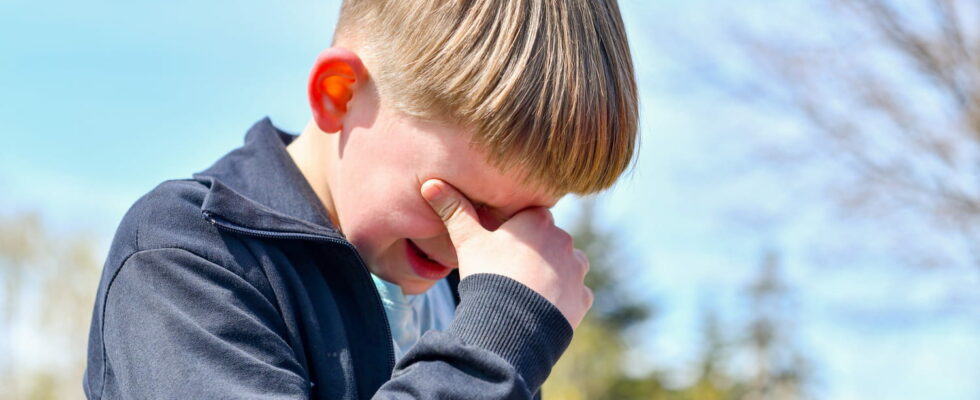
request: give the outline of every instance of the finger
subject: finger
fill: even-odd
[[[548,225],[554,225],[554,219],[553,215],[549,209],[545,207],[530,207],[532,208],[527,208],[520,211],[511,217],[507,222],[514,221],[514,223],[522,223],[519,221],[525,221],[529,220],[534,221],[539,224]]]
[[[480,224],[478,215],[469,200],[450,185],[438,179],[431,179],[423,183],[421,190],[421,194],[435,212],[443,221],[447,228],[450,238],[457,247],[474,234],[485,230]]]
[[[576,248],[572,251],[575,257],[580,263],[581,267],[581,275],[585,276],[589,270],[590,266],[590,262],[586,253],[580,249]]]

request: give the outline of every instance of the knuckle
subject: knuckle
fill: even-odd
[[[520,224],[525,224],[533,219],[533,213],[526,210],[517,213],[511,216],[505,224],[511,225]]]
[[[551,215],[549,210],[547,208],[543,207],[533,207],[534,212],[538,215],[543,218],[546,218]]]
[[[574,262],[574,268],[577,273],[579,277],[584,279],[584,277],[588,272],[590,268],[590,262],[585,252],[577,248],[575,248],[572,250]]]
[[[545,208],[541,207],[536,207],[528,209],[521,213],[536,224],[547,225],[551,219],[551,215],[549,211]]]
[[[580,251],[581,255],[582,253],[581,259],[581,263],[583,276],[590,270],[591,264],[590,266],[590,261],[586,255],[584,254],[585,253]]]
[[[574,238],[570,234],[563,230],[555,228],[558,229],[554,236],[557,244],[563,248],[568,249],[574,249]]]
[[[454,199],[445,203],[439,208],[438,213],[443,222],[447,222],[451,220],[460,213],[460,202],[458,199]]]
[[[554,225],[554,219],[553,215],[550,210],[544,207],[540,207],[537,209],[543,223],[547,225]]]

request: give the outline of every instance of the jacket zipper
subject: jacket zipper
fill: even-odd
[[[319,235],[303,233],[289,233],[258,230],[234,225],[207,211],[203,211],[206,220],[216,227],[235,233],[250,236],[264,238],[305,240],[327,242],[342,245],[353,253],[363,272],[362,276],[373,290],[375,302],[375,311],[380,312],[385,328],[389,371],[393,371],[395,362],[393,339],[391,332],[391,328],[378,291],[362,258],[350,242],[343,240]]]

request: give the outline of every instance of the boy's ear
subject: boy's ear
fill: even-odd
[[[352,51],[338,47],[332,47],[323,51],[318,57],[311,73],[308,84],[308,92],[310,105],[314,119],[320,130],[329,133],[339,132],[343,126],[343,119],[347,112],[347,104],[354,95],[359,83],[366,78],[366,72],[360,58]]]

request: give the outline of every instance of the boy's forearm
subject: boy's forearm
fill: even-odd
[[[555,306],[527,287],[509,278],[491,274],[478,274],[462,280],[459,286],[461,301],[454,321],[447,332],[430,331],[424,335],[416,345],[397,365],[391,380],[380,389],[375,398],[407,397],[411,398],[528,399],[536,394],[553,366],[570,342],[573,329]]]
[[[454,321],[449,330],[467,344],[481,347],[494,353],[508,361],[531,387],[536,389],[544,382],[553,366],[570,343],[573,330],[560,311],[542,296],[517,281],[500,275],[478,274],[463,279],[459,286],[461,301]]]

